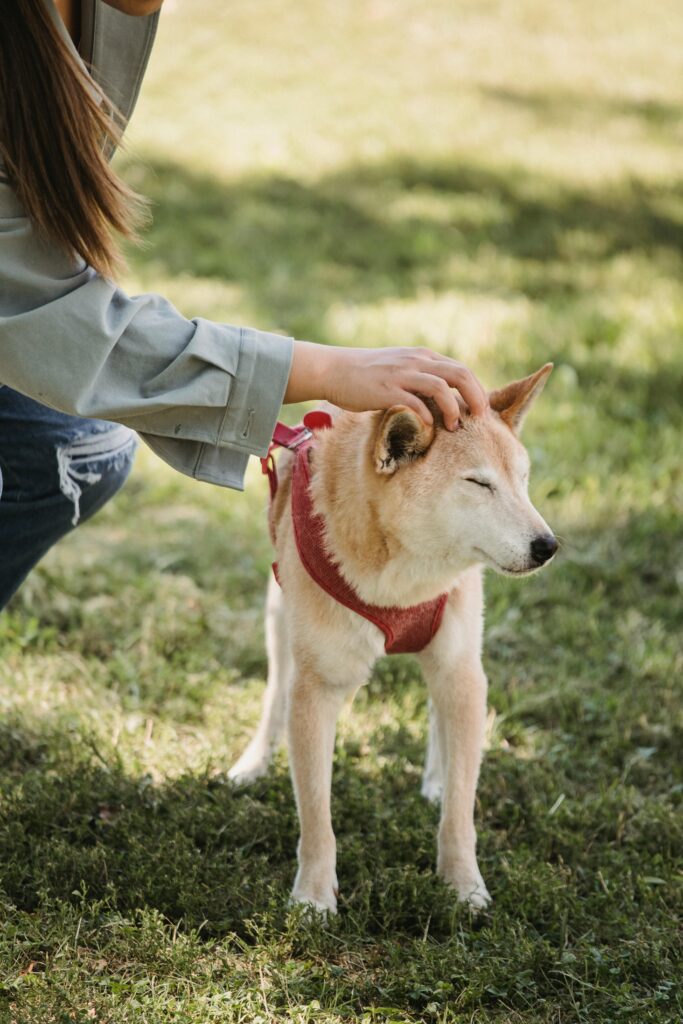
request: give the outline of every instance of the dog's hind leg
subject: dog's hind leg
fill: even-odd
[[[439,803],[442,797],[443,781],[443,770],[436,715],[433,703],[430,698],[429,703],[429,724],[425,765],[422,778],[421,792],[423,797],[434,803]]]
[[[273,755],[279,744],[285,730],[288,697],[293,671],[293,663],[281,589],[275,579],[271,577],[267,591],[265,622],[266,646],[268,658],[268,673],[267,684],[263,699],[262,714],[257,730],[247,748],[229,772],[229,778],[238,785],[247,784],[266,774]]]

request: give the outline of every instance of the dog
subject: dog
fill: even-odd
[[[458,430],[448,431],[432,402],[434,424],[428,425],[405,406],[374,413],[334,412],[332,429],[318,429],[306,453],[285,451],[279,459],[280,481],[270,504],[270,525],[277,552],[277,578],[270,581],[266,605],[266,638],[269,666],[261,721],[251,742],[228,776],[241,785],[264,775],[287,723],[290,763],[300,823],[298,865],[291,899],[331,914],[337,909],[336,842],[330,815],[331,774],[337,715],[346,699],[366,682],[374,661],[388,650],[416,650],[430,698],[430,727],[422,794],[441,803],[437,874],[474,908],[484,908],[491,899],[477,863],[474,805],[485,730],[487,681],[481,661],[483,624],[483,566],[512,577],[529,575],[553,559],[559,543],[527,495],[529,458],[519,438],[521,424],[552,370],[550,362],[533,374],[490,393],[490,409],[474,418],[464,410]],[[309,533],[320,533],[311,555]]]

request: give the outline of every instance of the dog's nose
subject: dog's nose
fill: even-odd
[[[536,537],[531,543],[531,554],[533,559],[537,565],[541,565],[548,561],[555,553],[558,548],[558,542],[552,534],[547,534]]]

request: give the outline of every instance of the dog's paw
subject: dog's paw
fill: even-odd
[[[319,900],[312,897],[299,896],[292,893],[290,897],[290,905],[300,906],[311,913],[319,915],[325,918],[337,915],[337,902],[335,897],[330,900]]]
[[[322,872],[313,872],[305,876],[300,870],[297,875],[290,897],[290,903],[308,906],[312,910],[325,915],[333,915],[337,913],[337,898],[339,891],[336,875],[334,871],[325,878]]]
[[[312,911],[325,916],[337,914],[337,898],[335,889],[331,889],[327,892],[319,891],[308,893],[296,886],[290,897],[290,903],[304,906]]]
[[[457,887],[458,897],[459,901],[466,903],[474,910],[483,910],[491,903],[491,897],[483,880],[479,874],[478,879],[469,884],[462,885]]]
[[[434,804],[440,804],[442,797],[443,787],[440,779],[432,775],[424,775],[422,779],[421,790],[421,794],[425,799]]]
[[[473,910],[480,910],[485,909],[491,901],[491,897],[476,864],[468,869],[461,868],[446,872],[442,870],[439,873],[441,878],[450,886],[456,890],[459,901],[468,904]]]
[[[235,786],[246,786],[267,774],[269,766],[269,759],[249,757],[245,754],[235,763],[228,773],[228,778]]]

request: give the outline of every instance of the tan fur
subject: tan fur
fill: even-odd
[[[536,570],[530,543],[553,536],[525,493],[528,458],[516,435],[530,404],[537,397],[552,367],[548,365],[532,376],[491,394],[493,408],[481,417],[466,417],[460,430],[446,432],[435,408],[435,426],[427,428],[409,409],[399,408],[383,413],[336,413],[333,429],[320,431],[312,454],[311,488],[315,510],[325,518],[327,549],[364,602],[407,607],[449,592],[442,626],[419,658],[431,700],[430,740],[423,783],[424,796],[442,801],[437,864],[439,874],[476,908],[490,900],[477,864],[473,811],[486,717],[486,679],[481,662],[483,618],[482,565],[515,576]],[[335,840],[330,815],[330,784],[336,718],[344,701],[366,681],[373,663],[383,652],[383,635],[377,627],[336,602],[311,579],[298,557],[290,509],[292,455],[285,452],[279,462],[280,487],[270,511],[283,590],[270,581],[266,615],[269,674],[262,719],[253,741],[229,774],[241,784],[264,774],[288,718],[290,759],[300,821],[299,867],[292,898],[332,913],[336,908]]]

